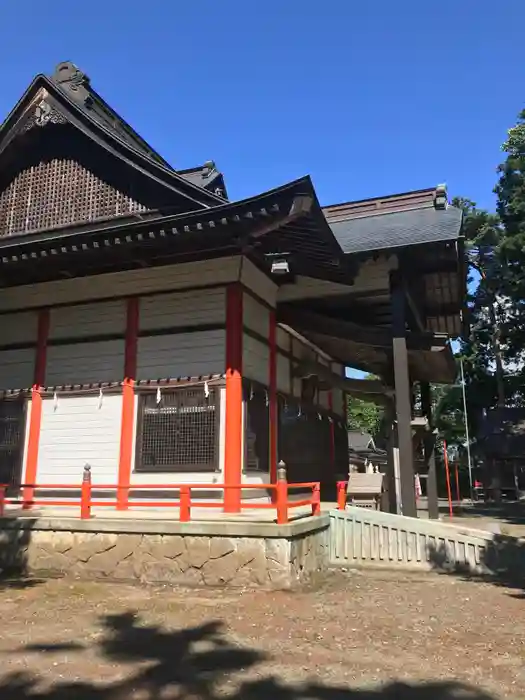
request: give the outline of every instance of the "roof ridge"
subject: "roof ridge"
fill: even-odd
[[[345,216],[341,213],[340,217],[330,217],[330,224],[353,220],[358,220],[380,216],[386,216],[407,213],[413,211],[418,211],[428,209],[435,209],[431,203],[424,206],[414,206],[400,209],[384,210],[379,209],[375,211],[364,212],[364,213],[353,216]],[[324,207],[323,212],[324,214]]]
[[[423,188],[416,190],[412,190],[380,196],[366,198],[355,200],[349,200],[328,205],[324,205],[322,209],[343,206],[353,204],[369,203],[378,201],[396,199],[394,198],[405,197],[411,195],[435,192],[436,186],[428,188]]]
[[[57,65],[53,74],[49,79],[63,92],[83,109],[98,121],[102,122],[104,126],[111,128],[115,135],[127,144],[139,149],[147,157],[169,169],[175,169],[119,114],[104,99],[92,86],[89,76],[83,72],[71,61],[64,61]]]

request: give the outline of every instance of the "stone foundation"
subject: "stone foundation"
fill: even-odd
[[[73,521],[39,518],[0,521],[0,570],[36,576],[70,576],[82,579],[100,579],[178,585],[291,588],[308,582],[328,567],[328,517],[321,516],[283,526],[251,523],[188,523],[137,521]]]

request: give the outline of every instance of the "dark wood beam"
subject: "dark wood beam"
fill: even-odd
[[[422,411],[423,415],[427,418],[430,428],[423,438],[424,454],[425,463],[427,468],[427,487],[428,515],[430,519],[439,519],[439,513],[435,453],[436,434],[433,430],[431,392],[431,385],[427,382],[420,383]]]
[[[312,197],[305,195],[298,195],[293,200],[288,213],[266,223],[262,223],[254,229],[249,232],[248,237],[254,241],[269,233],[275,232],[276,228],[289,224],[310,213],[313,205],[313,201]]]
[[[345,392],[363,398],[369,399],[374,396],[373,400],[383,404],[386,398],[392,396],[393,392],[384,383],[379,380],[369,380],[343,377],[334,373],[330,369],[325,366],[313,361],[301,360],[296,363],[293,369],[294,376],[305,377],[314,375],[334,388],[340,389]]]
[[[404,516],[417,517],[417,511],[415,495],[414,462],[411,422],[412,414],[411,387],[409,373],[406,327],[405,302],[404,286],[400,275],[397,271],[391,274],[391,287],[393,330],[392,346],[397,426],[397,438],[399,453],[400,490],[401,500],[401,511]]]
[[[319,334],[383,349],[390,349],[395,335],[391,328],[361,325],[328,315],[305,310],[305,306],[283,304],[278,306],[277,313],[278,322],[291,326],[300,332]],[[404,329],[404,341],[408,350],[430,350],[435,347],[446,347],[447,337],[430,332],[419,332],[407,334]],[[400,301],[403,305],[403,323],[406,323],[404,290],[401,286],[400,293]]]

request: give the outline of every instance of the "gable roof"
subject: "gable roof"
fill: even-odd
[[[323,215],[309,177],[304,177],[277,188],[238,202],[224,202],[219,206],[157,217],[150,212],[139,218],[127,216],[117,220],[85,222],[79,225],[67,226],[16,236],[0,237],[0,278],[5,286],[55,279],[66,271],[73,276],[131,268],[137,266],[166,264],[202,252],[214,256],[243,251],[266,269],[270,269],[275,256],[290,259],[292,267],[303,273],[344,283],[352,282],[353,262],[345,258]],[[38,263],[43,259],[47,260],[45,266]]]
[[[214,192],[225,199],[227,199],[227,195],[223,175],[217,169],[214,161],[209,161],[201,166],[177,171],[178,174],[189,181],[203,188]]]
[[[460,237],[462,218],[462,211],[446,203],[446,187],[440,186],[412,192],[328,206],[322,209],[337,239],[345,253],[360,253],[368,251],[376,251],[422,244],[456,240]]]
[[[111,154],[156,182],[158,186],[165,188],[184,198],[188,210],[212,207],[224,203],[225,198],[179,174],[150,147],[92,88],[88,77],[69,61],[58,65],[53,78],[38,74],[17,104],[0,127],[0,155],[17,135],[24,130],[31,121],[61,121],[67,121]]]

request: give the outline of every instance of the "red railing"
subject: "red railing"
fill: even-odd
[[[20,497],[7,497],[8,485],[0,485],[0,517],[4,515],[6,505],[18,505],[27,510],[36,505],[45,506],[80,506],[80,519],[90,519],[92,508],[107,507],[117,508],[119,498],[93,498],[93,491],[111,491],[117,494],[125,489],[129,507],[179,508],[179,522],[190,522],[192,508],[224,508],[224,492],[229,489],[248,489],[268,490],[271,495],[271,502],[240,502],[241,509],[276,509],[276,523],[283,524],[289,523],[289,510],[297,507],[310,506],[312,515],[321,515],[320,482],[289,483],[282,476],[282,470],[279,470],[279,480],[274,484],[194,484],[141,484],[125,486],[110,484],[92,484],[90,469],[85,469],[81,485],[77,484],[22,484],[16,487],[22,492]],[[148,491],[146,490],[179,492],[179,500],[158,500],[138,499],[132,500],[133,491]],[[73,496],[67,500],[57,500],[45,498],[34,498],[34,490],[43,491],[80,491],[80,497]],[[223,490],[223,498],[215,501],[192,500],[192,490]],[[289,500],[289,489],[311,490],[308,497],[297,500]]]
[[[348,481],[337,481],[337,510],[345,510],[346,508]]]

